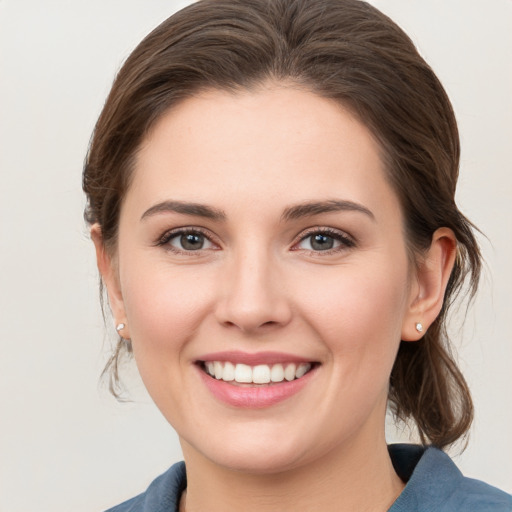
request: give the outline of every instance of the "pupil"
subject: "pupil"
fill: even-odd
[[[189,250],[197,250],[202,248],[204,241],[203,235],[197,234],[193,234],[189,233],[181,236],[181,244],[184,249]]]
[[[313,238],[311,244],[312,248],[316,250],[328,250],[332,248],[334,244],[334,242],[333,238],[322,234],[316,234]]]

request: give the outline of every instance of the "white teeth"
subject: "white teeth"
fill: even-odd
[[[241,383],[267,384],[271,382],[276,383],[282,382],[283,380],[290,381],[303,377],[312,367],[311,363],[301,363],[297,365],[295,363],[267,365],[263,364],[252,367],[244,364],[234,364],[230,362],[213,361],[209,361],[205,363],[205,368],[208,374],[219,380],[221,379],[227,382],[234,381]]]
[[[253,377],[252,373],[252,369],[250,366],[243,364],[237,364],[235,368],[235,381],[242,383],[253,383],[252,377]]]
[[[286,367],[284,371],[284,377],[287,381],[291,381],[295,379],[296,365],[293,363],[289,363]]]
[[[221,362],[217,361],[215,361],[214,364],[214,372],[215,378],[219,380],[222,379],[223,373],[223,366]]]
[[[282,382],[284,379],[284,369],[282,364],[276,364],[274,365],[273,365],[270,373],[270,377],[272,382]]]
[[[295,377],[297,378],[301,378],[303,376],[310,370],[311,366],[311,364],[309,363],[301,363],[297,368],[295,373]]]
[[[270,377],[271,371],[268,365],[258,365],[253,368],[252,377],[253,382],[259,384],[269,383],[271,379]]]
[[[235,367],[232,363],[228,362],[224,363],[224,367],[222,379],[225,381],[233,381],[235,378]]]

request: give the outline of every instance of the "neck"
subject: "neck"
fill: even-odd
[[[186,512],[197,512],[207,510],[211,512],[237,512],[241,510],[248,512],[286,511],[301,512],[320,510],[324,512],[347,512],[357,510],[363,512],[386,512],[405,486],[394,472],[383,434],[381,438],[371,441],[359,439],[331,451],[323,457],[300,467],[278,473],[266,474],[253,474],[226,469],[213,463],[182,441],[187,468],[188,485],[186,497]]]

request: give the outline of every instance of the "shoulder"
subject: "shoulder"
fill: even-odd
[[[390,445],[389,450],[395,469],[399,475],[407,484],[404,490],[388,512],[428,512],[432,511],[441,512],[512,512],[512,496],[483,482],[465,477],[462,474],[447,454],[437,448],[431,447],[426,448],[412,445]]]
[[[186,475],[184,462],[180,462],[175,464],[168,470],[153,481],[145,492],[129,500],[106,511],[109,512],[177,512],[181,495],[186,486]]]

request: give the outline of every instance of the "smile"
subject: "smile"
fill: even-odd
[[[197,360],[195,365],[203,383],[216,400],[235,408],[259,409],[273,406],[289,399],[298,393],[312,382],[320,367],[321,363],[288,354],[272,352],[249,354],[235,351],[210,354]]]
[[[301,378],[310,371],[313,365],[312,363],[293,363],[261,364],[253,366],[240,363],[236,364],[228,361],[208,361],[203,363],[203,368],[206,373],[218,380],[235,384],[266,384],[279,383],[285,381],[289,382]]]

